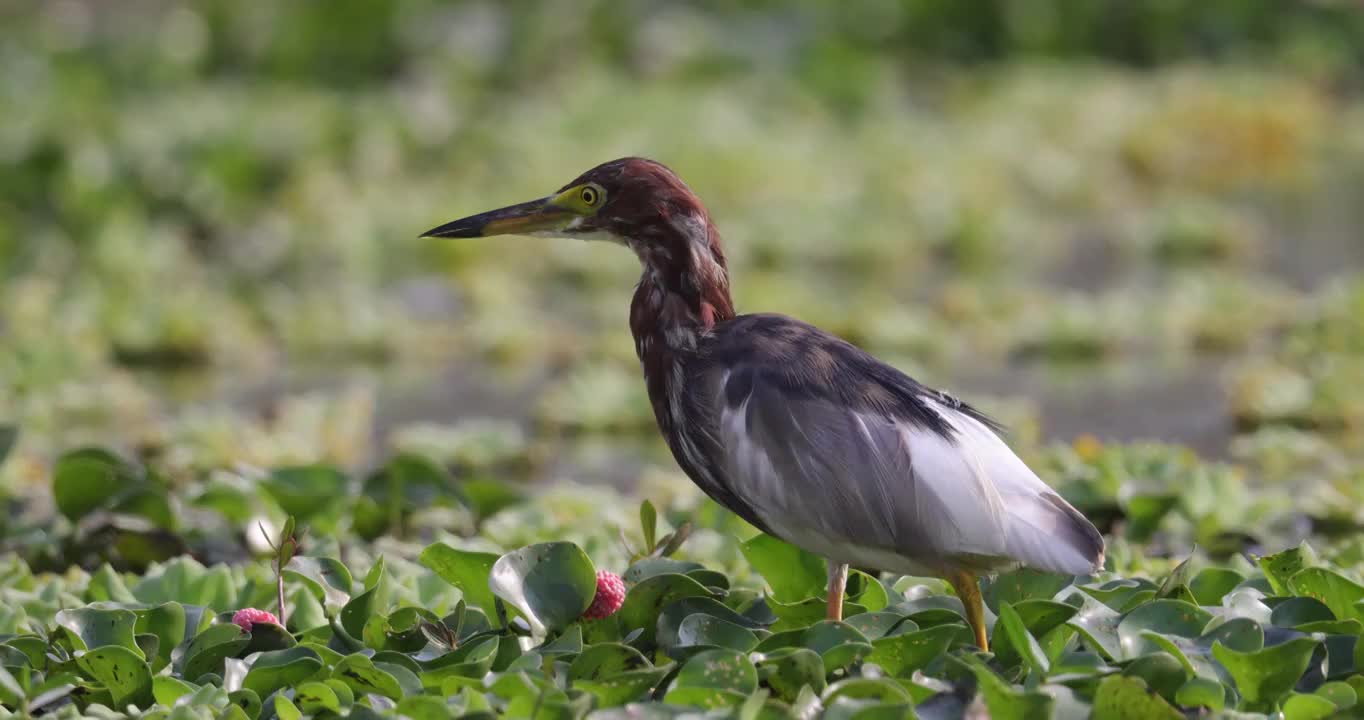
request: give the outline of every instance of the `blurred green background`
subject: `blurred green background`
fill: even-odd
[[[0,2],[0,418],[20,425],[18,451],[0,474],[11,490],[40,482],[57,451],[100,441],[189,473],[221,467],[324,461],[360,468],[397,448],[417,448],[527,477],[633,485],[676,472],[654,432],[625,320],[638,262],[617,248],[549,240],[417,241],[418,232],[455,217],[547,193],[596,163],[633,153],[670,164],[705,200],[728,243],[739,310],[788,312],[853,340],[914,375],[972,399],[1015,427],[1011,440],[1029,458],[1055,443],[1162,441],[1235,462],[1257,482],[1327,487],[1329,503],[1364,495],[1364,97],[1364,11],[1352,0],[1123,1],[649,2],[283,2]]]

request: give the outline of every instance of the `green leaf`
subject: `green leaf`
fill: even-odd
[[[140,656],[141,652],[136,643],[135,634],[137,615],[131,610],[116,608],[83,607],[57,612],[56,623],[68,631],[79,649],[94,649],[109,646],[118,646],[129,650]]]
[[[495,596],[489,586],[491,571],[498,559],[496,554],[460,550],[443,543],[435,543],[422,550],[419,561],[447,582],[459,589],[468,605],[493,613]]]
[[[650,553],[656,548],[657,511],[652,503],[646,499],[641,504],[639,510],[641,527],[646,549],[646,553]]]
[[[866,661],[880,666],[892,677],[908,677],[915,671],[926,667],[930,662],[944,654],[966,626],[958,624],[948,624],[886,637],[872,641],[873,651],[866,657]]]
[[[1210,606],[1220,605],[1223,597],[1245,579],[1240,573],[1230,569],[1222,568],[1205,568],[1194,576],[1189,585],[1191,592],[1199,605]]]
[[[708,707],[715,707],[737,704],[757,689],[758,680],[756,668],[742,652],[726,649],[715,649],[701,652],[691,657],[680,669],[671,689],[665,697],[665,702]]]
[[[403,689],[396,677],[386,670],[378,668],[369,658],[358,654],[353,654],[345,657],[333,668],[331,677],[344,683],[358,695],[369,693],[380,695],[396,701],[402,697]]]
[[[657,632],[655,640],[660,647],[666,650],[680,645],[679,631],[683,622],[688,616],[699,613],[721,619],[730,623],[753,629],[758,627],[757,623],[739,614],[710,597],[690,597],[677,600],[665,607],[656,619]]]
[[[705,570],[704,566],[695,562],[678,560],[665,557],[646,557],[630,565],[622,576],[623,581],[628,585],[632,586],[645,580],[661,574],[672,573],[687,575],[691,572]]]
[[[667,573],[650,577],[629,588],[622,606],[616,615],[623,630],[643,630],[639,641],[645,645],[651,645],[656,641],[657,621],[664,608],[678,600],[689,597],[709,597],[709,591],[694,579],[681,574]]]
[[[1338,708],[1330,700],[1313,694],[1302,694],[1294,693],[1283,703],[1283,720],[1322,720],[1336,714]]]
[[[1248,709],[1263,711],[1271,709],[1286,696],[1307,669],[1313,653],[1320,644],[1316,639],[1301,637],[1254,652],[1238,652],[1227,647],[1219,641],[1212,645],[1212,654],[1231,675]]]
[[[1037,641],[1028,631],[1023,620],[1010,603],[1004,602],[1000,607],[996,635],[1001,627],[1009,639],[1009,645],[1016,650],[1036,678],[1045,678],[1050,669],[1050,663],[1045,653]]]
[[[1203,677],[1192,677],[1176,692],[1176,702],[1181,706],[1194,708],[1205,707],[1215,711],[1222,710],[1225,704],[1226,692],[1225,686],[1218,681]]]
[[[1051,600],[1031,599],[1020,601],[1012,606],[1030,635],[1040,641],[1055,628],[1062,626],[1078,612],[1078,607]],[[1015,646],[1009,633],[1000,631],[1000,626],[996,624],[991,644],[991,650],[1003,667],[1009,667],[1023,661],[1023,657]]]
[[[94,510],[111,505],[117,495],[140,484],[143,480],[135,467],[107,450],[96,448],[84,448],[65,453],[59,457],[53,468],[52,487],[54,500],[59,511],[74,523]]]
[[[228,623],[211,626],[192,640],[186,649],[184,655],[183,678],[194,682],[204,674],[222,674],[224,667],[224,660],[235,655],[248,644],[250,638],[236,625]]]
[[[1123,657],[1123,651],[1118,632],[1118,628],[1123,617],[1102,602],[1086,597],[1078,612],[1068,623],[1071,627],[1075,628],[1091,647],[1104,655],[1107,659],[1119,659]]]
[[[828,576],[826,562],[819,557],[769,535],[761,534],[741,544],[740,549],[747,560],[764,579],[772,590],[773,597],[780,602],[789,603],[807,599],[825,597]]]
[[[1015,605],[1022,601],[1031,600],[1052,600],[1060,591],[1073,584],[1073,577],[1044,572],[1027,568],[1023,568],[982,581],[982,595],[986,605],[993,612],[997,614],[1004,603]]]
[[[88,651],[76,659],[81,669],[100,683],[109,692],[115,707],[122,707],[130,703],[144,706],[153,702],[151,671],[145,659],[133,650],[118,645],[108,645]]]
[[[577,620],[590,605],[596,593],[596,570],[584,551],[574,543],[552,542],[528,546],[503,555],[492,567],[489,584],[494,594],[522,612],[536,636],[563,629]]]
[[[906,620],[905,616],[892,612],[867,612],[846,618],[845,622],[870,640],[878,639],[886,635],[896,626],[904,622],[912,622]],[[909,629],[917,629],[916,625]]]
[[[599,707],[614,707],[631,701],[646,699],[645,695],[655,689],[668,673],[668,669],[660,668],[628,671],[600,677],[596,679],[575,681],[574,687],[592,694],[596,699]]]
[[[757,656],[756,667],[762,682],[765,686],[770,687],[777,698],[789,703],[795,701],[802,688],[808,686],[818,693],[824,690],[826,673],[824,663],[820,655],[814,651],[803,647],[784,647]]]
[[[1146,685],[1140,678],[1117,675],[1113,675],[1103,679],[1099,684],[1094,697],[1092,716],[1093,720],[1182,720],[1184,716],[1160,696],[1149,691]]]
[[[335,690],[325,683],[316,681],[300,683],[296,688],[294,698],[303,714],[316,715],[323,712],[340,713],[343,708]]]
[[[360,639],[364,638],[364,629],[367,622],[378,614],[376,609],[378,588],[370,588],[355,596],[342,607],[339,618],[343,629],[353,638]]]
[[[1141,656],[1129,663],[1123,668],[1122,675],[1140,678],[1148,688],[1158,693],[1168,702],[1175,702],[1178,691],[1193,674],[1180,659],[1167,652],[1155,652]]]
[[[150,658],[153,672],[157,672],[170,663],[172,652],[186,636],[186,609],[178,602],[168,602],[136,612],[135,633],[151,633],[158,637],[158,650],[155,658]]]
[[[1148,630],[1161,634],[1191,638],[1199,636],[1212,618],[1211,613],[1193,604],[1174,599],[1159,599],[1143,604],[1123,617],[1116,628],[1124,658],[1131,659],[1159,649],[1142,637],[1141,633]]]
[[[1263,571],[1275,595],[1290,595],[1289,580],[1304,568],[1317,564],[1316,552],[1305,542],[1297,547],[1258,559],[1258,564]]]
[[[341,500],[347,497],[347,477],[336,468],[321,465],[278,467],[261,483],[261,487],[275,500],[286,514],[305,520],[336,507]]]
[[[350,598],[353,587],[353,578],[344,564],[334,558],[294,556],[286,566],[283,573],[285,578],[303,583],[318,601],[325,603],[328,608],[334,610],[343,606]]]
[[[1364,587],[1327,568],[1321,567],[1310,567],[1302,570],[1293,575],[1289,581],[1289,587],[1293,594],[1313,598],[1325,604],[1337,619],[1364,619],[1354,604],[1364,598]]]
[[[576,680],[580,679],[591,680],[608,678],[622,673],[651,667],[649,661],[637,650],[627,645],[616,643],[601,643],[586,647],[570,665],[569,677]]]
[[[820,655],[825,665],[826,672],[831,673],[872,654],[874,648],[866,638],[853,627],[840,621],[823,620],[806,629],[801,638],[802,645]]]
[[[261,697],[265,697],[279,689],[295,685],[310,677],[322,668],[323,664],[318,653],[308,647],[293,647],[288,649],[265,652],[258,655],[243,680],[242,687],[254,691]]]
[[[678,646],[710,646],[728,648],[741,651],[751,650],[758,642],[757,636],[749,629],[739,624],[707,614],[693,613],[684,618],[677,630]]]
[[[273,701],[276,717],[280,720],[301,720],[302,714],[295,704],[285,696],[281,694],[276,694]]]
[[[978,688],[983,697],[990,716],[993,720],[1027,720],[1031,718],[1051,717],[1055,701],[1050,695],[1034,692],[1018,691],[1000,677],[977,657],[967,655],[965,660],[977,678]]]
[[[153,678],[152,687],[153,697],[156,702],[169,707],[174,705],[178,698],[194,693],[199,687],[192,684],[171,676],[161,675]]]

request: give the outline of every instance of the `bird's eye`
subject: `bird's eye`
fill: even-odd
[[[600,199],[600,193],[596,188],[589,186],[584,186],[580,193],[580,198],[585,205],[592,207],[596,205]]]

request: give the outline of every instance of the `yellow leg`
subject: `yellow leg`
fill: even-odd
[[[843,601],[849,565],[838,563],[832,560],[827,561],[828,568],[827,617],[832,620],[842,620]]]
[[[947,579],[964,605],[967,620],[975,634],[976,642],[980,649],[988,652],[988,638],[986,632],[983,602],[976,576],[972,573],[965,571],[954,571],[947,574]]]

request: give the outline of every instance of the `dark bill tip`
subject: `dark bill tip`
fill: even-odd
[[[574,217],[571,212],[548,203],[549,198],[542,198],[474,215],[447,223],[427,231],[420,236],[424,238],[466,238],[522,234],[559,229]]]

